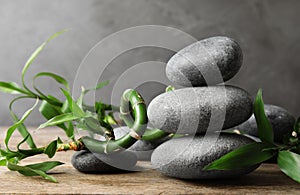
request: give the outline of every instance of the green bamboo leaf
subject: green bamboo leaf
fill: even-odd
[[[33,169],[27,166],[22,166],[9,162],[7,162],[7,167],[12,171],[17,171],[22,174],[26,176],[31,176],[38,175],[42,177],[47,180],[54,182],[57,182],[57,180],[53,177],[45,173],[44,171]]]
[[[68,92],[70,89],[68,82],[62,77],[56,74],[48,72],[42,72],[35,75],[33,81],[33,86],[34,88],[40,96],[44,99],[50,104],[60,106],[62,105],[61,101],[54,97],[50,95],[46,95],[38,89],[35,83],[36,83],[36,79],[40,77],[49,77],[53,79],[59,83],[60,84],[64,85],[66,88]]]
[[[75,141],[74,128],[73,122],[71,121],[66,123],[68,124],[68,127],[65,131],[66,135],[74,141]]]
[[[300,183],[300,155],[293,152],[287,151],[279,151],[277,162],[280,169],[288,176],[299,183]]]
[[[61,89],[66,98],[68,102],[68,105],[71,111],[75,116],[79,117],[83,117],[85,116],[85,112],[81,109],[83,108],[80,108],[76,102],[74,101],[69,92],[63,89]]]
[[[28,136],[27,141],[26,139],[27,144],[31,147],[29,148],[36,148],[36,144],[35,144],[31,135],[24,124],[22,124],[24,123],[20,124],[18,128],[17,128],[19,132],[22,136],[24,138]],[[12,108],[14,103],[19,100],[27,98],[31,98],[28,96],[21,96],[19,97],[18,97],[14,99],[10,102],[9,107],[10,113],[14,123],[16,123],[20,120],[15,113],[14,113]]]
[[[69,105],[68,100],[65,100],[61,108],[62,113],[70,113],[71,111]]]
[[[264,104],[262,97],[262,90],[260,89],[257,94],[254,105],[254,113],[258,129],[258,133],[259,137],[262,141],[267,142],[273,144],[274,142],[274,138],[273,129],[265,113]]]
[[[271,151],[263,151],[263,149],[268,148],[271,146],[264,143],[259,142],[255,142],[241,147],[231,152],[230,152],[218,159],[208,165],[204,167],[204,170],[228,170],[241,169],[249,167],[253,165],[258,164],[271,158],[275,154]]]
[[[59,115],[63,114],[58,106],[57,106],[50,104],[46,101],[42,101],[42,102],[39,108],[40,113],[48,120],[58,115]]]
[[[40,113],[48,120],[49,120],[54,117],[59,115],[63,114],[60,107],[56,106],[51,104],[46,101],[42,101],[42,102],[39,108]],[[56,125],[61,128],[65,131],[67,131],[68,128],[63,123],[61,124]]]
[[[40,148],[26,149],[21,149],[19,148],[17,152],[17,156],[15,156],[19,158],[19,160],[20,160],[36,155],[45,153],[44,152],[44,148]]]
[[[110,82],[111,81],[108,80],[104,81],[98,84],[97,85],[97,86],[93,89],[98,90],[108,85]]]
[[[84,90],[84,94],[88,93],[88,92],[101,89],[109,84],[111,82],[108,80],[101,82],[96,85],[96,87],[89,89]]]
[[[60,107],[64,104],[63,103],[55,97],[50,95],[45,96],[41,95],[42,98],[50,104],[55,106]]]
[[[31,148],[36,148],[36,145],[31,135],[24,124],[22,124],[24,123],[20,124],[18,128],[17,128],[19,132],[22,136],[29,146]],[[13,122],[16,123],[20,120],[11,110],[11,115],[13,119]]]
[[[62,104],[60,100],[55,97],[51,95],[47,95],[47,99],[52,101],[53,102],[59,102],[59,104],[52,104],[59,107],[63,105]],[[50,101],[49,103],[51,103]]]
[[[1,154],[3,156],[8,160],[19,158],[17,159],[23,159],[25,157],[24,154],[20,153],[21,152],[11,151],[3,151],[2,149]]]
[[[27,110],[21,118],[20,120],[10,127],[9,128],[7,131],[5,139],[5,144],[7,149],[9,148],[8,145],[8,143],[12,135],[17,128],[21,126],[26,119],[37,105],[39,100],[37,99],[34,105],[28,110]]]
[[[57,148],[57,140],[52,141],[49,145],[48,145],[44,151],[44,154],[47,154],[49,158],[51,158],[55,155]]]
[[[106,115],[105,116],[103,120],[104,122],[112,125],[117,125],[116,119],[114,117],[113,112],[111,112]]]
[[[7,157],[1,156],[0,157],[0,166],[6,166],[7,161],[6,158]]]
[[[6,157],[8,152],[0,148],[0,156],[5,157]]]
[[[52,169],[56,167],[64,164],[64,163],[57,161],[45,161],[47,162],[33,164],[27,165],[25,166],[36,170],[40,170],[44,172],[47,172]]]
[[[49,72],[41,72],[39,73],[34,76],[33,83],[35,83],[36,79],[40,77],[49,77],[53,79],[60,84],[64,85],[69,92],[70,88],[70,87],[67,81],[65,80],[67,79],[65,79],[59,75]],[[35,87],[35,84],[34,85]]]
[[[0,148],[0,156],[2,157],[6,157],[8,155],[9,151],[6,151]]]
[[[57,139],[57,143],[60,144],[64,143],[63,142],[59,136]]]
[[[85,92],[85,90],[83,86],[81,89],[81,94],[77,101],[77,105],[82,109],[83,108],[83,104]]]
[[[65,32],[66,32],[66,30],[62,30],[62,31],[56,33],[51,36],[43,43],[34,51],[26,62],[23,68],[21,78],[22,78],[22,82],[23,86],[26,90],[30,91],[25,84],[25,75],[28,69],[33,62],[40,53],[44,48],[47,44],[48,43],[59,35]]]
[[[68,122],[79,119],[81,117],[76,116],[72,113],[65,113],[67,114],[63,114],[56,116],[44,123],[39,126],[38,129],[40,129],[50,126],[55,126],[59,124],[61,124],[67,122]]]
[[[19,150],[21,145],[25,142],[26,142],[30,135],[31,134],[27,134],[27,137],[26,135],[20,143],[18,143],[17,148]]]
[[[78,99],[77,103],[81,109],[82,108],[83,108],[92,112],[95,112],[95,108],[99,105],[101,106],[101,109],[106,110],[119,110],[119,107],[115,107],[117,106],[103,104],[102,102],[95,102],[95,107],[93,107],[86,105],[83,103],[84,95],[91,91],[98,90],[109,84],[109,80],[106,80],[106,81],[99,83],[95,88],[89,89],[84,89],[82,86],[82,91],[80,97]]]
[[[11,82],[6,82],[0,81],[0,91],[7,93],[14,94],[28,94],[28,93],[16,84],[17,83]]]

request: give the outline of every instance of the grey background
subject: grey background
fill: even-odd
[[[229,83],[245,88],[254,96],[259,88],[263,88],[265,102],[278,105],[287,109],[295,116],[300,115],[300,93],[299,89],[300,79],[300,67],[299,63],[300,57],[300,46],[299,42],[300,36],[300,1],[296,0],[193,0],[87,0],[54,0],[50,1],[30,0],[0,0],[0,80],[7,81],[12,81],[20,83],[20,76],[23,65],[33,50],[50,35],[65,28],[71,30],[50,43],[30,69],[26,78],[29,86],[33,75],[40,71],[51,71],[64,76],[72,83],[75,77],[77,68],[86,54],[97,42],[114,32],[133,26],[150,24],[171,26],[186,32],[199,39],[217,35],[224,35],[236,39],[240,44],[244,52],[244,63],[240,71]],[[113,62],[112,69],[106,71],[105,78],[109,78],[119,74],[123,71],[125,66],[129,66],[137,62],[152,60],[167,61],[173,53],[162,49],[145,48],[128,52]],[[10,125],[11,121],[9,116],[8,105],[13,96],[0,93],[0,125]],[[57,86],[51,80],[39,80],[39,86],[47,93],[53,93],[61,97]],[[37,125],[43,121],[36,110],[25,123],[29,125]],[[160,84],[155,84],[147,91],[144,87],[143,92],[153,97],[163,89]],[[20,114],[33,103],[26,101],[16,104],[14,109]],[[109,88],[97,94],[105,100],[109,100]],[[99,78],[99,75],[93,75],[93,71],[88,71],[86,76]]]

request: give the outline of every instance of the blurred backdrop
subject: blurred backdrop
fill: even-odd
[[[76,71],[87,52],[99,41],[110,34],[129,27],[140,25],[163,25],[173,27],[186,32],[199,39],[217,35],[224,35],[236,39],[240,44],[244,53],[244,63],[239,72],[229,83],[246,89],[254,96],[259,88],[263,88],[265,102],[282,106],[296,116],[300,115],[300,92],[299,88],[300,80],[300,24],[300,0],[226,0],[121,0],[53,0],[49,1],[31,0],[0,0],[0,81],[12,81],[20,83],[20,76],[22,68],[27,59],[34,49],[50,35],[65,28],[70,30],[49,44],[31,67],[26,78],[30,86],[32,77],[38,71],[51,71],[64,76],[72,83],[76,75]],[[138,62],[152,60],[166,62],[174,53],[170,51],[156,48],[143,48],[128,52],[114,60],[102,79],[109,79],[113,81],[122,71]],[[9,114],[8,105],[13,96],[0,93],[0,125],[11,125]],[[147,102],[154,96],[162,92],[164,87],[158,83],[145,84],[139,87],[142,94],[146,96]],[[52,81],[40,79],[38,85],[45,93],[54,94],[61,97],[58,86]],[[29,125],[39,125],[43,120],[36,110],[25,123]],[[107,102],[110,98],[110,88],[114,82],[97,94],[97,98],[101,98]],[[32,102],[25,101],[15,105],[14,110],[20,114],[28,108]],[[86,71],[87,77],[100,77],[91,71]],[[158,67],[156,71],[163,71],[164,67]]]

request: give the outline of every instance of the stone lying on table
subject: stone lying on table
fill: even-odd
[[[162,143],[171,138],[168,137],[167,137],[154,141],[137,140],[132,146],[127,149],[137,154],[136,155],[138,160],[145,161],[150,161],[153,150]],[[122,126],[124,127],[119,127],[114,129],[114,133],[116,138],[117,139],[125,135],[130,131],[128,127],[126,126]]]
[[[219,136],[210,134],[212,135],[206,136],[198,135],[194,137],[186,137],[173,139],[164,143],[155,149],[151,158],[151,162],[155,169],[164,175],[177,178],[188,179],[210,179],[227,178],[238,177],[251,172],[256,169],[259,165],[256,165],[248,168],[236,170],[218,170],[206,171],[202,170],[205,166],[218,159],[224,155],[242,146],[254,142],[250,139],[241,135],[231,134],[222,134]]]
[[[286,110],[285,109],[278,106],[266,104],[264,108],[265,108],[265,112],[267,117],[273,128],[274,134],[274,141],[277,142],[282,143],[283,141],[283,136],[288,133],[292,131],[295,122],[295,118]],[[248,119],[248,120],[241,124],[233,128],[239,130],[244,133],[248,134],[252,136],[258,137],[258,131],[256,122],[254,114]]]
[[[232,86],[226,86],[220,85],[218,86],[200,87],[179,89],[161,94],[152,100],[147,111],[149,120],[154,127],[170,133],[188,134],[201,133],[205,133],[209,126],[209,131],[216,129],[224,129],[233,127],[244,122],[251,116],[253,109],[252,97],[244,90],[240,88]],[[181,131],[177,131],[178,128]]]
[[[128,171],[133,170],[137,162],[137,158],[135,154],[129,151],[125,151],[117,152],[109,154],[98,154],[92,153],[88,151],[79,151],[81,152],[76,152],[72,157],[72,158],[71,162],[74,168],[81,172],[90,173],[108,173],[117,172]]]
[[[211,85],[222,83],[232,78],[239,70],[242,64],[242,60],[243,58],[241,49],[237,42],[232,39],[227,37],[213,37],[202,40],[192,44],[181,50],[170,59],[167,64],[166,69],[166,74],[169,80],[179,85],[184,86],[204,86],[208,84]]]

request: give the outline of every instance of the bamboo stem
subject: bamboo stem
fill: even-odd
[[[126,124],[130,127],[131,131],[126,135],[122,137],[117,140],[110,139],[106,141],[101,141],[88,137],[82,137],[82,141],[84,145],[84,148],[90,150],[91,152],[102,153],[108,153],[120,150],[129,147],[136,142],[136,140],[140,138],[146,129],[148,120],[147,118],[146,107],[143,99],[137,91],[131,89],[127,89],[123,94],[121,100],[120,113]],[[132,116],[128,114],[129,111],[132,112]],[[130,123],[127,122],[130,121]]]

